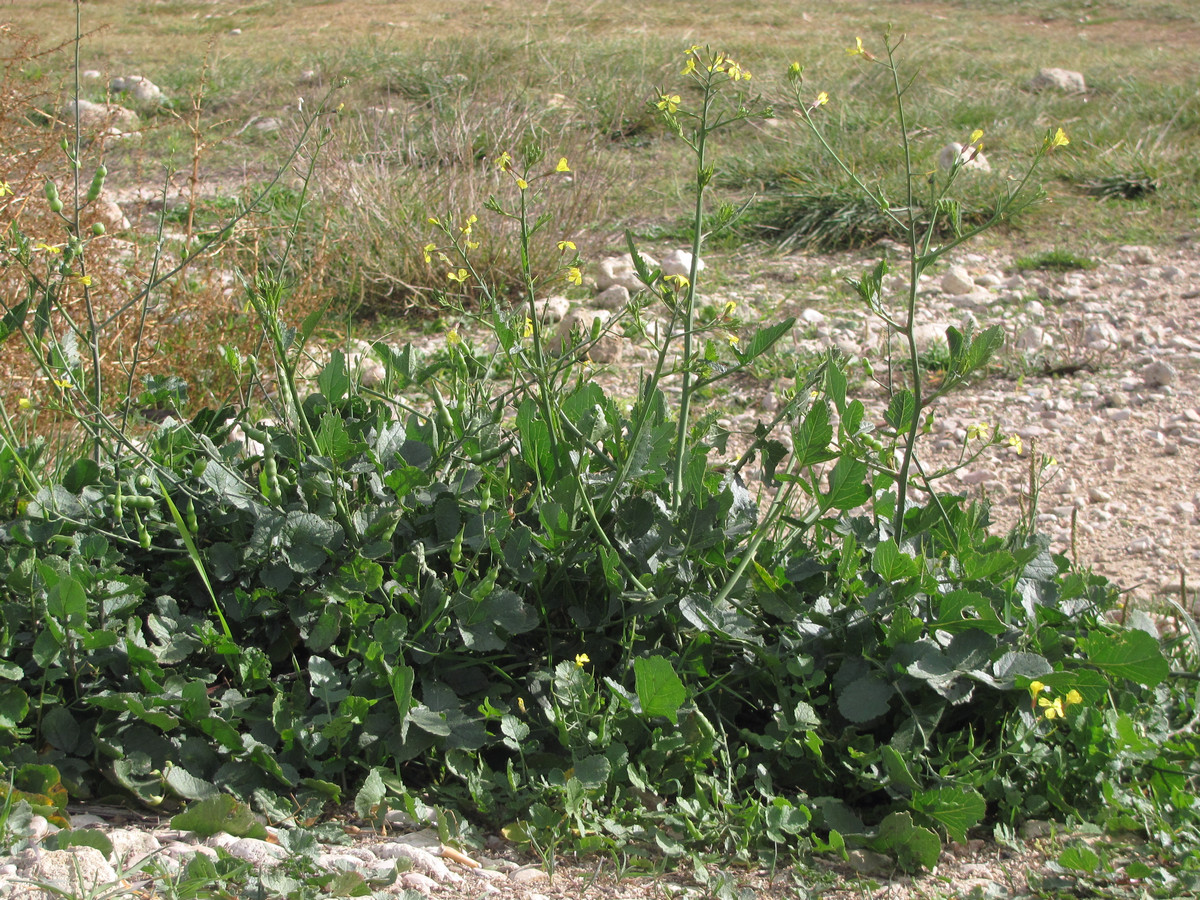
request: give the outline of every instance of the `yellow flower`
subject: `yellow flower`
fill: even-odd
[[[722,314],[725,318],[732,316],[736,309],[737,303],[733,300],[729,300],[724,305]]]
[[[571,171],[566,157],[561,157],[556,165],[555,172],[560,173],[567,173]]]
[[[23,410],[28,410],[32,408],[32,403],[30,399],[22,397],[18,401],[18,407]]]
[[[790,65],[786,73],[788,80],[794,83],[798,83],[802,81],[803,66],[798,61],[794,61]]]
[[[685,64],[685,68],[682,70],[681,75],[688,75],[694,72],[696,68],[696,61],[694,57],[689,57]]]
[[[1070,141],[1060,126],[1051,138],[1048,139],[1048,145],[1047,149],[1053,149],[1059,147],[1068,145]]]
[[[984,133],[982,129],[977,129],[972,132],[969,142],[971,144],[975,144],[982,138]]]
[[[685,276],[680,274],[664,276],[663,280],[668,286],[677,289],[682,289],[688,287],[690,283],[689,279]]]
[[[1067,694],[1065,698],[1067,705],[1082,703],[1083,699],[1082,696],[1078,690],[1072,689]]]
[[[753,77],[750,72],[742,69],[740,65],[735,61],[731,59],[727,63],[726,73],[732,81],[749,80]]]
[[[576,245],[573,241],[564,239],[557,242],[557,246],[561,253],[569,250],[574,251],[577,249]]]
[[[3,180],[0,180],[0,197],[11,195],[13,192],[10,187],[7,181]]]
[[[728,334],[728,343],[732,346],[736,346],[739,342],[739,336],[732,334]]]
[[[1030,683],[1029,688],[1031,695],[1035,696],[1050,689],[1041,681],[1036,680]]]
[[[660,99],[657,104],[657,109],[664,110],[672,114],[676,112],[681,101],[681,97],[677,94],[661,94]]]
[[[518,698],[517,704],[519,709],[522,714],[526,714],[527,710],[524,698]]]
[[[461,343],[461,338],[456,329],[452,329],[447,334],[446,338],[448,346],[454,346]]]
[[[436,217],[431,216],[427,218],[427,223],[436,226],[441,226],[440,220]]]
[[[1042,708],[1042,715],[1048,720],[1052,720],[1055,718],[1060,718],[1064,716],[1064,707],[1062,698],[1051,699],[1043,697],[1037,700],[1038,706]]]
[[[468,277],[469,273],[465,268],[460,268],[456,271],[452,271],[447,274],[448,279],[459,284],[464,284]]]
[[[522,191],[526,190],[528,187],[528,182],[520,177],[516,177],[516,183],[517,187]]]
[[[467,219],[464,225],[460,229],[460,233],[464,235],[469,235],[472,231],[472,225],[478,221],[478,217],[472,213]]]
[[[525,316],[524,323],[523,337],[528,338],[534,334],[534,324],[533,320]]]
[[[51,378],[54,385],[61,389],[66,390],[71,389],[73,386],[69,380],[56,378]]]
[[[1007,445],[1014,447],[1018,456],[1023,455],[1023,441],[1019,435],[1014,434],[1009,436],[1006,441]]]
[[[585,653],[575,655],[575,663],[576,667],[581,668],[591,662],[590,657]]]
[[[574,266],[569,268],[566,275],[566,279],[568,282],[577,286],[582,284],[582,277],[581,270],[577,267]]]
[[[1045,463],[1046,467],[1059,465],[1056,457],[1052,456],[1046,456],[1045,459]]]
[[[511,168],[512,158],[508,151],[504,151],[495,161],[496,166],[502,171],[509,171]]]
[[[76,280],[79,285],[87,287],[92,285],[92,279],[90,275],[79,276]]]
[[[38,242],[34,247],[35,251],[40,250],[53,254],[57,254],[61,253],[62,249],[60,246],[55,246],[49,245],[43,242]]]
[[[829,95],[825,91],[821,91],[810,107],[814,110],[828,103],[829,99]]]
[[[855,46],[846,49],[846,53],[852,56],[865,54],[862,42],[861,37],[856,36],[855,41]]]
[[[990,426],[985,422],[980,422],[967,427],[967,441],[978,439],[986,436],[990,430]]]

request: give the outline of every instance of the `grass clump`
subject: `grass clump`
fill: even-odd
[[[1096,263],[1093,259],[1063,248],[1057,248],[1050,250],[1044,251],[1021,257],[1015,260],[1014,265],[1018,272],[1022,272],[1038,270],[1047,271],[1086,271],[1096,267]]]

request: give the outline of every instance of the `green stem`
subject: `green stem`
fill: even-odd
[[[676,440],[671,505],[677,511],[682,503],[683,475],[686,464],[687,439],[693,386],[691,369],[693,354],[693,335],[696,283],[700,251],[703,243],[704,207],[704,193],[711,175],[707,170],[706,148],[709,112],[714,95],[710,79],[705,85],[705,94],[696,136],[697,176],[693,229],[692,252],[683,323],[683,343],[682,386]]]

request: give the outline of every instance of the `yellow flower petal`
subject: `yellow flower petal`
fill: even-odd
[[[561,157],[557,163],[555,171],[559,173],[566,173],[571,171],[566,157]]]
[[[582,284],[582,277],[581,270],[577,267],[570,267],[567,272],[566,279],[568,282],[577,286]]]
[[[575,655],[575,663],[576,667],[581,668],[591,662],[590,657],[585,653]]]

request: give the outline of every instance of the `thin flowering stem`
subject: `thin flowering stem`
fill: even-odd
[[[676,438],[671,500],[673,508],[678,509],[683,500],[683,477],[686,464],[686,452],[693,388],[691,367],[693,355],[693,330],[695,314],[696,286],[705,217],[705,192],[712,175],[707,160],[707,139],[710,132],[709,119],[716,92],[712,84],[712,72],[704,81],[705,92],[694,144],[697,176],[690,266],[683,312],[683,352],[681,396]]]

